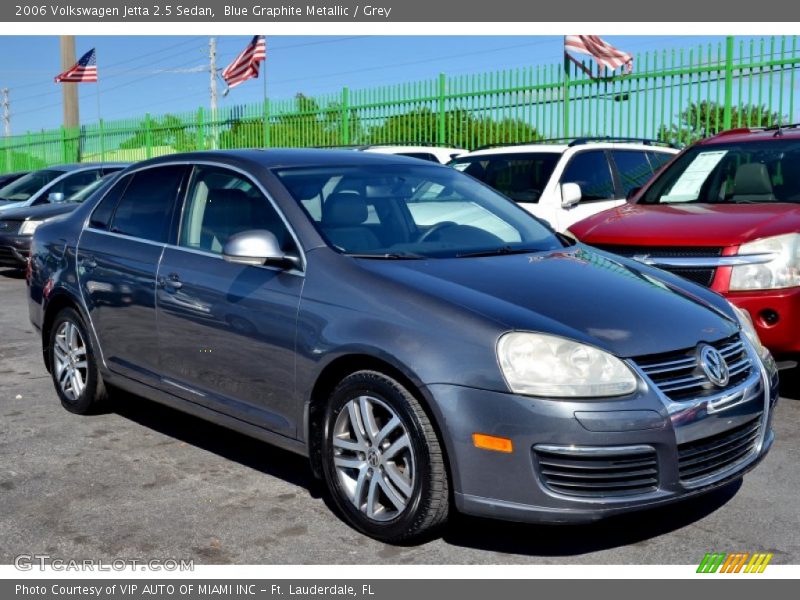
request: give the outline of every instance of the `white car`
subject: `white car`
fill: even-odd
[[[451,162],[451,166],[480,180],[496,189],[518,203],[534,215],[548,222],[556,231],[565,231],[570,225],[594,214],[620,205],[679,151],[655,141],[624,138],[576,138],[562,143],[547,142],[489,147],[459,156]]]
[[[355,147],[355,149],[367,152],[387,154],[399,155],[446,164],[467,152],[465,149],[427,145],[371,145],[365,146]]]

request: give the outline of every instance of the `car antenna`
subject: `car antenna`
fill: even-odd
[[[776,130],[774,134],[773,133],[773,137],[782,137],[783,135],[783,131],[780,117],[779,117]]]

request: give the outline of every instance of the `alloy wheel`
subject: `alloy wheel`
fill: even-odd
[[[55,378],[63,394],[70,400],[74,401],[78,399],[85,389],[88,376],[87,349],[85,342],[76,324],[70,321],[64,321],[59,326],[55,335],[53,351],[54,360]]]
[[[416,471],[414,453],[408,432],[395,411],[384,402],[372,396],[362,395],[348,401],[337,416],[333,430],[333,462],[339,483],[352,504],[371,520],[382,522],[395,518],[406,508],[413,495]]]

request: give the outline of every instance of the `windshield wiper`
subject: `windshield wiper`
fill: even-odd
[[[372,259],[393,260],[416,260],[429,258],[426,256],[408,252],[399,253],[393,252],[395,253],[372,254],[360,253],[346,253],[347,256],[358,258]]]
[[[456,258],[475,257],[501,255],[521,254],[544,251],[544,248],[514,248],[510,246],[504,246],[496,248],[473,252],[459,253],[455,255]]]

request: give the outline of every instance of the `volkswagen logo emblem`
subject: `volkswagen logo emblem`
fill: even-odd
[[[729,371],[727,363],[725,359],[717,349],[708,345],[701,346],[699,357],[699,364],[704,373],[711,383],[718,387],[723,387],[729,382]]]

